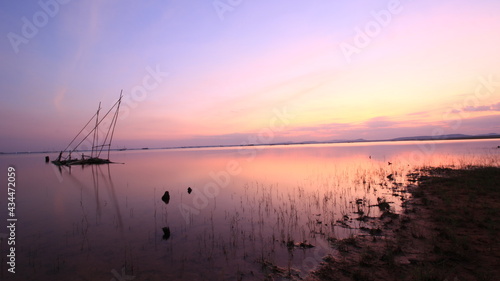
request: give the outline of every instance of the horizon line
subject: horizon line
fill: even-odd
[[[210,145],[177,146],[167,147],[155,147],[115,148],[109,150],[111,151],[123,151],[154,150],[192,149],[201,148],[216,148],[239,147],[269,146],[300,145],[323,144],[334,144],[357,143],[384,142],[395,142],[418,141],[429,141],[452,140],[490,139],[500,139],[500,134],[494,133],[489,134],[475,135],[453,134],[434,136],[422,136],[400,137],[389,139],[367,140],[363,139],[343,140],[317,141],[313,141],[291,142],[293,141],[275,143],[245,144]],[[60,151],[52,150],[54,151],[28,151],[6,152],[0,152],[0,155],[23,154],[60,153]],[[92,150],[75,150],[75,152],[86,152]]]

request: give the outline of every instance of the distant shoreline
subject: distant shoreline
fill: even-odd
[[[446,137],[450,135],[444,135],[446,136],[430,137],[404,137],[391,139],[377,140],[366,140],[362,139],[350,140],[315,141],[295,142],[274,143],[256,144],[240,144],[224,145],[186,146],[166,147],[148,148],[150,147],[136,148],[117,148],[109,150],[111,151],[128,151],[151,150],[162,150],[185,149],[221,148],[242,147],[252,147],[275,146],[290,146],[303,145],[326,144],[364,143],[393,142],[425,141],[442,141],[465,140],[490,140],[500,139],[500,135],[480,136]],[[24,152],[0,152],[0,155],[31,154],[47,154],[58,153],[61,151],[26,151]],[[91,150],[77,150],[74,152],[87,152]]]

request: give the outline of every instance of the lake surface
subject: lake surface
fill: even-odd
[[[4,188],[0,197],[1,280],[262,280],[266,274],[282,269],[288,274],[303,277],[328,254],[337,254],[328,245],[327,238],[341,239],[361,233],[359,227],[370,227],[370,220],[357,220],[364,217],[375,217],[381,214],[380,208],[374,207],[381,199],[389,202],[393,212],[401,211],[401,202],[407,198],[404,187],[409,183],[406,175],[423,166],[500,165],[500,140],[462,140],[458,141],[361,143],[231,148],[148,150],[112,152],[112,160],[123,164],[62,168],[44,162],[44,154],[0,155],[1,177]],[[16,168],[16,275],[7,272],[7,169],[10,164]],[[162,200],[165,190],[169,192],[168,204]]]

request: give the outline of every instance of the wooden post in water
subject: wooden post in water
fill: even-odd
[[[91,158],[95,157],[94,156],[94,150],[96,146],[96,143],[98,143],[98,136],[97,134],[99,122],[99,113],[101,106],[101,102],[99,102],[99,106],[96,115],[96,124],[94,128],[93,143],[92,142]]]

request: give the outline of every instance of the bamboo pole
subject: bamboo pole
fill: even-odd
[[[87,134],[69,153],[73,152],[94,132],[94,140],[92,146],[92,156],[93,158],[94,148],[97,154],[97,149],[95,148],[101,147],[101,151],[104,146],[108,146],[108,161],[109,159],[109,154],[111,143],[112,138],[114,133],[114,129],[116,125],[119,109],[121,102],[122,96],[123,89],[120,94],[120,97],[99,121],[99,114],[101,107],[101,103],[99,103],[99,107],[97,112],[94,115],[81,130],[75,137],[71,142],[63,151],[64,153],[71,145],[90,123],[96,116],[96,124],[94,128],[89,132]],[[103,145],[95,145],[95,137],[96,131],[98,127],[102,122],[116,106],[116,109],[112,123],[113,124],[112,128],[112,132],[109,144],[106,144],[107,137],[109,134],[109,129],[104,142]],[[110,128],[111,131],[111,125]]]
[[[97,140],[98,136],[97,132],[98,130],[98,126],[100,122],[99,121],[99,114],[101,106],[101,102],[99,102],[99,106],[97,111],[96,124],[93,130],[94,132],[92,146],[91,154],[91,158],[95,157],[94,156],[94,150],[96,146],[95,144]]]
[[[119,111],[122,97],[123,97],[123,90],[121,90],[120,95],[120,97],[118,101],[117,108],[115,112],[115,114],[113,118],[114,120],[112,127],[113,127],[112,130],[109,144],[108,151],[108,159],[109,161],[110,148],[112,139],[113,139],[115,127],[116,127],[116,123],[118,118]]]

